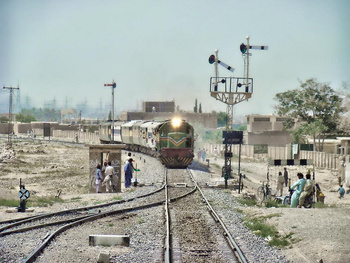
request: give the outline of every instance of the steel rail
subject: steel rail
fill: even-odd
[[[203,192],[198,185],[189,169],[187,169],[187,170],[194,182],[197,188],[201,194],[203,199],[205,202],[209,210],[211,215],[213,216],[215,221],[219,223],[224,231],[226,239],[229,245],[234,252],[238,259],[239,260],[243,263],[247,263],[248,262],[243,252],[238,245],[234,240],[234,239],[227,228],[223,221],[222,221],[220,217],[215,211],[206,198]]]
[[[48,217],[76,212],[80,211],[84,211],[92,209],[104,207],[127,202],[133,201],[133,200],[146,197],[163,190],[165,186],[165,184],[163,184],[160,188],[152,192],[142,195],[131,198],[115,201],[100,204],[96,205],[82,207],[71,209],[50,213],[42,214],[42,215],[26,217],[26,218],[15,219],[9,222],[14,222],[14,223],[1,227],[0,228],[0,232],[4,231],[5,230],[22,224],[36,220],[41,219]],[[0,222],[0,224],[2,224],[10,221],[9,220]]]
[[[166,228],[167,234],[166,232],[165,247],[165,253],[164,258],[165,256],[165,262],[168,263],[172,262],[172,253],[171,249],[172,247],[171,236],[171,232],[170,228],[171,224],[170,209],[169,207],[170,203],[185,197],[189,195],[194,193],[197,189],[197,188],[196,184],[193,189],[182,195],[169,199],[168,189],[169,190],[168,184],[166,184],[165,193],[166,197],[165,206],[164,204],[165,210],[166,224]],[[168,169],[166,167],[166,183],[167,181],[167,173]],[[194,180],[191,177],[192,181]]]
[[[74,221],[89,217],[91,215],[86,215],[77,218],[73,218],[64,220],[57,221],[43,224],[35,225],[27,227],[11,230],[5,231],[0,233],[0,237],[16,233],[19,233],[27,231],[34,229],[41,228],[49,226],[57,225],[71,222],[75,222]]]
[[[170,253],[171,242],[170,237],[170,216],[168,196],[167,174],[168,169],[165,169],[165,177],[166,181],[165,194],[165,202],[164,207],[165,211],[166,229],[165,249],[165,261],[166,263],[170,263],[171,262]]]
[[[164,200],[156,202],[147,204],[139,206],[110,211],[102,212],[100,214],[87,217],[88,218],[81,219],[65,225],[59,228],[50,235],[22,262],[24,263],[28,263],[33,262],[36,258],[49,243],[53,238],[62,232],[70,228],[78,225],[84,223],[112,215],[122,213],[134,211],[152,207],[160,205],[164,203]]]
[[[104,217],[116,214],[134,211],[152,207],[164,204],[166,200],[162,200],[162,201],[155,202],[139,206],[138,206],[127,208],[117,210],[113,210],[99,213],[98,215],[93,215],[73,222],[65,225],[61,227],[56,230],[50,235],[45,239],[43,241],[23,262],[23,263],[27,263],[34,262],[36,258],[50,242],[52,239],[62,232],[68,229],[77,225],[98,219]],[[175,201],[192,193],[196,190],[196,186],[194,189],[183,195],[170,199],[170,203],[171,202]]]

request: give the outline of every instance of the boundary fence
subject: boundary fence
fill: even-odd
[[[342,155],[338,154],[331,154],[323,152],[307,151],[299,151],[299,159],[312,159],[316,168],[323,168],[333,170],[338,170],[342,162],[341,159]],[[241,145],[241,156],[257,159],[262,159],[267,161],[269,159],[291,159],[291,147],[275,147],[269,146],[267,153],[254,153],[254,145]],[[62,138],[72,141],[77,141],[92,144],[100,144],[99,135],[95,133],[67,130],[53,130],[53,137]],[[206,143],[204,147],[209,155],[213,155],[216,148],[219,154],[223,154],[225,146],[224,144],[214,144]],[[239,145],[232,145],[232,151],[233,155],[239,155]]]
[[[305,151],[299,151],[299,159],[312,159],[316,168],[323,168],[333,170],[338,170],[341,163],[340,159],[342,155],[338,154],[331,154],[323,152]],[[241,145],[241,156],[257,159],[262,159],[266,160],[271,159],[291,159],[291,147],[276,147],[268,146],[268,153],[254,153],[254,145]],[[204,147],[209,155],[213,155],[216,148],[216,150],[223,155],[225,147],[225,144],[215,144],[205,143]],[[232,145],[232,151],[233,155],[239,155],[239,145]]]

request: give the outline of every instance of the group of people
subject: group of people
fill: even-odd
[[[301,173],[297,173],[298,179],[300,179],[289,188],[294,191],[291,198],[291,202],[290,206],[293,207],[297,207],[301,208],[304,204],[305,202],[305,198],[310,195],[313,191],[314,187],[313,182],[312,182],[310,173],[308,172],[306,175],[306,179],[305,179],[303,174]],[[288,186],[288,172],[286,168],[284,168],[284,173],[282,176],[282,172],[279,172],[279,175],[277,179],[277,192],[280,191],[280,195],[283,196],[283,186]]]
[[[116,176],[115,173],[114,167],[111,164],[111,162],[106,163],[105,161],[103,169],[101,166],[101,164],[98,164],[96,168],[96,182],[95,180],[96,186],[96,193],[101,193],[101,188],[104,183],[106,186],[106,192],[110,193],[113,192],[113,176]],[[105,174],[103,177],[103,173]]]
[[[204,163],[206,156],[206,149],[201,149],[199,148],[197,152],[197,156],[198,160],[201,160],[201,158]]]
[[[314,184],[311,178],[310,171],[306,174],[305,179],[303,173],[297,173],[298,179],[289,189],[294,191],[291,197],[291,202],[290,207],[296,207],[301,208],[305,204],[305,200],[307,196],[311,195],[314,191]],[[280,171],[277,180],[277,194],[279,190],[282,197],[283,193],[283,185],[287,186],[288,182],[288,173],[285,167],[284,177]],[[321,200],[323,203],[323,199],[320,198],[324,196],[318,184],[316,184],[316,195],[317,201]],[[344,197],[345,191],[341,184],[338,190],[338,196],[340,199]]]
[[[105,162],[103,167],[101,167],[101,164],[98,164],[96,168],[96,178],[95,182],[96,186],[96,193],[101,193],[101,191],[102,185],[106,185],[106,192],[109,193],[113,192],[113,176],[117,176],[113,167],[110,162]],[[140,171],[139,169],[135,168],[133,163],[134,161],[131,157],[131,153],[129,152],[125,160],[124,166],[125,182],[125,188],[130,188],[131,184],[131,181],[133,177],[133,172],[136,171]]]
[[[290,207],[296,207],[300,208],[304,205],[306,197],[313,193],[314,187],[313,180],[312,182],[310,173],[306,173],[306,179],[304,179],[304,175],[301,173],[297,173],[298,179],[300,179],[291,186],[291,190],[295,190],[292,195]]]

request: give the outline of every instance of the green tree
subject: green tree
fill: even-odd
[[[341,119],[340,125],[338,127],[339,130],[338,133],[349,134],[350,132],[350,84],[347,82],[342,82],[342,86],[338,92],[340,96],[341,96],[343,100],[343,104],[342,104],[345,109],[344,114],[342,114]]]
[[[195,99],[194,113],[195,112],[196,114],[198,110],[197,103],[197,99]]]
[[[200,102],[199,107],[199,113],[202,113],[202,107]]]
[[[286,123],[286,128],[292,128],[297,120],[306,123],[298,128],[299,130],[295,131],[295,139],[300,140],[303,135],[309,135],[313,137],[315,147],[316,137],[323,140],[319,147],[320,152],[323,147],[324,138],[326,133],[331,133],[336,131],[340,120],[340,114],[345,110],[342,106],[342,98],[338,96],[336,92],[326,83],[319,83],[314,79],[308,79],[305,83],[300,82],[300,88],[276,94],[274,99],[278,102],[276,109],[279,116],[289,116],[293,118],[290,121]]]
[[[245,124],[240,124],[237,128],[237,130],[242,131],[248,130],[247,129],[247,125]]]
[[[30,109],[22,109],[20,113],[21,114],[25,116],[30,116],[34,117],[37,121],[60,121],[61,118],[60,111],[58,110],[47,108],[34,108],[34,107]]]
[[[16,115],[16,119],[18,122],[27,123],[32,123],[30,122],[35,121],[37,120],[33,115],[27,114],[19,113],[17,114]]]
[[[227,114],[224,112],[219,112],[218,115],[218,127],[224,127],[226,126],[227,118]],[[216,113],[215,110],[214,113]]]
[[[2,116],[1,118],[0,116],[0,123],[6,123],[10,120],[6,117]]]
[[[112,119],[112,112],[110,111],[108,115],[108,121],[111,121]]]

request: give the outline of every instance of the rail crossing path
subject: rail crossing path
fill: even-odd
[[[222,189],[214,189],[206,186],[211,174],[197,169],[166,170],[156,159],[149,163],[151,172],[144,176],[144,185],[136,187],[118,196],[117,200],[37,216],[18,220],[0,222],[0,257],[3,262],[96,262],[98,255],[102,252],[110,255],[110,262],[267,262],[285,262],[284,258],[274,249],[266,245],[264,240],[256,236],[246,229],[240,219],[240,214],[236,211],[239,205],[229,191]],[[103,235],[124,235],[130,238],[129,246],[89,246],[89,236],[94,234]],[[209,206],[213,207],[214,211],[207,210]]]

